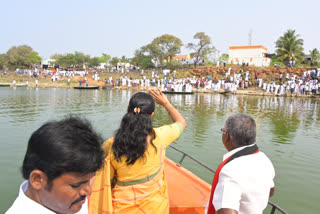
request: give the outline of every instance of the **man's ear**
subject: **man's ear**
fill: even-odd
[[[152,120],[154,113],[155,112],[152,112],[150,116]]]
[[[45,187],[47,183],[47,178],[46,174],[42,171],[38,169],[36,169],[32,171],[29,176],[29,183],[34,189],[39,190]]]

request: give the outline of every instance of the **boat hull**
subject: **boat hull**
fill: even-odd
[[[10,87],[10,83],[0,83],[0,87]]]
[[[209,199],[211,187],[209,184],[197,176],[181,166],[178,165],[170,159],[166,158],[165,161],[165,171],[167,179],[168,184],[168,188],[170,208],[170,214],[176,214],[180,213],[187,214],[195,214],[199,213],[203,214],[205,210]]]
[[[162,93],[167,94],[192,94],[195,92],[178,92],[172,91],[174,92],[168,91],[162,91]]]
[[[96,85],[92,85],[94,86],[86,86],[88,87],[84,86],[75,86],[74,89],[85,89],[83,90],[90,89],[99,89],[100,86]]]

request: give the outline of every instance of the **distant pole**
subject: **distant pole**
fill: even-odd
[[[252,44],[252,29],[250,29],[248,36],[248,45],[251,46]]]

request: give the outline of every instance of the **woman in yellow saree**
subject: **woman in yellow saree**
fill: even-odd
[[[141,92],[137,93],[131,97],[127,111],[122,119],[121,124],[114,137],[107,140],[103,146],[108,155],[105,161],[104,168],[97,172],[96,175],[91,196],[89,203],[89,214],[112,213],[151,213],[155,214],[169,213],[169,204],[167,184],[164,168],[165,149],[182,134],[186,126],[186,122],[180,114],[169,102],[163,93],[158,89],[150,89],[149,94]],[[172,124],[153,129],[151,120],[153,116],[155,107],[155,102],[165,108],[168,112],[173,122]]]

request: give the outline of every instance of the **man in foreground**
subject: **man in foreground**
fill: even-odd
[[[91,194],[91,180],[98,169],[102,166],[104,158],[104,153],[101,147],[103,141],[99,135],[94,131],[89,121],[71,116],[63,120],[59,121],[48,122],[34,132],[29,140],[26,154],[23,162],[22,171],[22,175],[25,180],[20,187],[19,195],[13,204],[5,214],[17,214],[21,213],[26,214],[48,214],[57,213],[61,214],[80,213],[88,213],[88,209],[86,197]]]
[[[228,153],[223,156],[223,161],[218,168],[214,177],[207,213],[210,214],[214,213],[221,214],[262,214],[268,203],[268,199],[274,194],[274,180],[275,172],[272,163],[264,153],[260,151],[255,143],[256,137],[256,125],[254,120],[249,115],[239,113],[230,116],[227,120],[223,129],[221,129],[222,133],[222,141]]]

